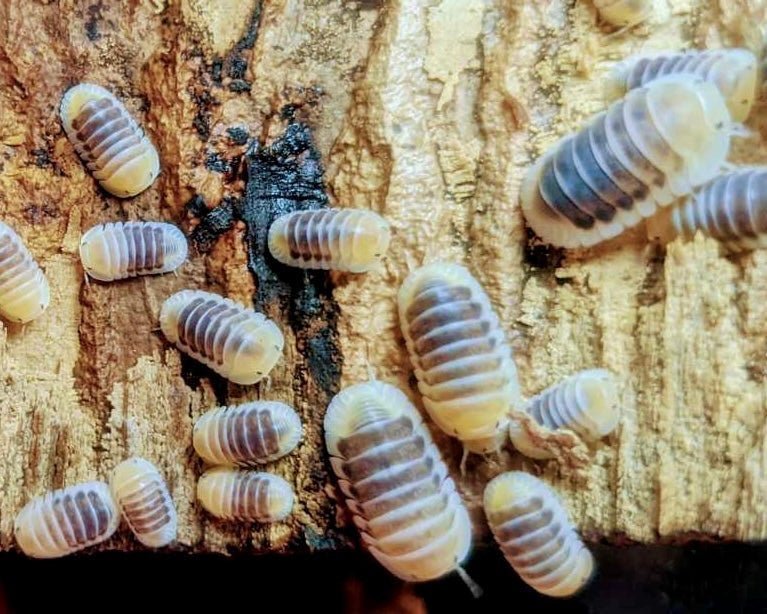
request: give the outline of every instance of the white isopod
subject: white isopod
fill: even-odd
[[[294,496],[292,487],[282,477],[269,473],[233,469],[225,467],[216,467],[205,472],[199,479],[197,486],[197,497],[204,509],[216,517],[229,520],[231,519],[269,523],[282,521],[289,516],[293,508]]]
[[[601,18],[609,24],[623,28],[628,28],[643,22],[650,16],[653,8],[653,0],[594,0],[594,4],[598,11]]]
[[[35,260],[16,232],[9,226],[0,221],[0,316],[14,322],[25,323],[37,318],[48,307],[50,300],[50,291],[47,279]]]

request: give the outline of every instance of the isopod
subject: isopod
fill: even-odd
[[[177,227],[171,224],[158,222],[116,222],[97,225],[88,230],[82,237],[80,243],[80,256],[84,269],[89,276],[101,281],[111,281],[143,275],[158,274],[174,271],[186,260],[188,249],[186,237]]]
[[[18,234],[9,226],[0,221],[0,316],[14,322],[25,323],[39,317],[50,303],[50,291],[47,279]]]
[[[718,174],[725,163],[732,129],[728,111],[721,94],[714,85],[689,75],[674,75],[630,91],[625,98],[612,104],[606,112],[598,115],[581,131],[562,140],[536,162],[528,171],[521,186],[521,205],[528,224],[544,242],[567,248],[589,246],[614,237],[680,196],[686,195]]]
[[[598,11],[601,18],[609,24],[623,28],[627,28],[641,23],[647,19],[651,13],[653,6],[653,0],[594,0],[594,4]]]
[[[471,548],[471,526],[470,519],[444,463],[415,407],[398,388],[377,380],[346,387],[332,399],[324,419],[325,440],[332,466],[364,543],[376,559],[390,572],[401,579],[418,582],[437,578],[453,571],[462,572],[460,566]]]
[[[541,480],[523,472],[513,471],[499,475],[489,482],[484,493],[484,510],[492,532],[505,557],[519,576],[529,585],[540,593],[554,597],[565,597],[572,596],[583,588],[593,575],[595,565],[593,557],[577,534],[554,491]]]
[[[265,523],[279,522],[288,517],[292,510],[294,499],[293,488],[282,478],[274,474],[243,470],[237,470],[224,467],[216,467],[205,472],[199,479],[197,486],[197,497],[204,509],[216,517],[228,520],[232,519]]]
[[[265,377],[280,358],[284,344],[283,335],[275,323],[262,314],[247,308],[227,298],[199,290],[183,290],[169,297],[162,305],[160,316],[160,324],[165,337],[180,349],[234,383],[246,385],[255,383]]]
[[[16,542],[26,555],[36,558],[54,558],[64,556],[102,542],[112,536],[118,527],[120,516],[115,502],[106,483],[98,481],[92,481],[49,492],[28,502],[16,516],[14,530]]]
[[[504,332],[484,290],[467,269],[457,264],[438,262],[414,270],[406,279],[399,290],[398,303],[400,323],[426,409],[440,428],[463,442],[467,450],[481,452],[496,449],[504,439],[508,422],[507,413],[511,407],[519,405],[520,394],[515,364]]]
[[[157,150],[121,102],[110,92],[101,86],[84,83],[70,88],[63,96],[60,107],[61,121],[67,136],[83,161],[104,189],[114,195],[123,198],[137,195],[151,185],[159,173],[160,165]]]
[[[215,408],[202,415],[195,424],[193,432],[193,444],[196,451],[207,463],[220,465],[249,466],[270,462],[289,454],[298,444],[302,435],[302,423],[295,410],[283,403],[271,401],[255,401],[236,406]]]
[[[739,48],[663,53],[659,54],[635,56],[617,64],[614,68],[607,83],[607,95],[610,99],[622,97],[626,92],[668,75],[685,74],[698,77],[715,85],[723,97],[733,120],[739,122],[744,121],[749,114],[755,99],[757,90],[758,70],[757,59],[750,50]]]
[[[579,372],[548,388],[530,400],[525,410],[538,424],[550,430],[567,429],[574,431],[583,438],[590,441],[604,437],[613,431],[617,425],[619,417],[617,390],[614,376],[608,371],[603,369],[592,369]],[[537,447],[530,441],[526,432],[513,418],[510,423],[510,434],[512,443],[522,453],[533,458],[551,458],[552,454]]]
[[[110,483],[112,493],[129,527],[140,542],[149,547],[156,548],[168,545],[176,539],[177,531],[177,512],[164,479],[157,468],[150,462],[142,458],[134,457],[120,463],[113,470]]]
[[[356,273],[370,270],[387,251],[390,239],[390,228],[385,219],[372,211],[351,209],[320,209],[292,212],[278,217],[271,225],[268,236],[269,250],[275,259],[286,265],[311,269],[331,269]]]

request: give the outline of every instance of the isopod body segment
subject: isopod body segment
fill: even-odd
[[[233,301],[215,294],[197,290],[183,290],[169,297],[162,305],[160,316],[160,324],[165,337],[180,349],[234,383],[246,385],[255,383],[266,376],[280,358],[284,344],[283,335],[275,323],[264,316]]]
[[[318,209],[292,212],[279,217],[270,226],[268,237],[269,250],[275,259],[286,265],[311,269],[330,269],[357,273],[369,270],[378,263],[388,248],[390,237],[389,223],[383,218],[370,210],[348,209]]]
[[[156,149],[122,103],[109,91],[98,85],[83,83],[70,88],[63,97],[60,106],[60,116],[65,132],[83,161],[103,188],[113,195],[124,198],[139,194],[151,185],[160,171],[159,157]]]
[[[144,545],[154,548],[166,546],[176,539],[178,522],[176,509],[163,477],[153,464],[142,458],[135,457],[126,460],[116,466],[113,471],[110,482],[110,488],[124,518],[137,539]]]
[[[593,556],[580,539],[554,491],[541,480],[523,472],[513,471],[499,475],[487,484],[484,494],[484,509],[491,530],[505,557],[522,580],[540,593],[554,597],[569,597],[580,591],[592,577],[595,566]]]
[[[36,558],[52,558],[61,557],[104,541],[111,537],[118,527],[120,518],[117,506],[106,483],[97,481],[92,481],[53,491],[33,499],[26,504],[16,516],[14,528],[15,539],[19,547],[26,555]]]
[[[597,9],[600,16],[604,21],[612,25],[624,28],[636,25],[646,20],[651,13],[653,6],[653,0],[594,0],[594,4]]]
[[[214,516],[227,520],[254,521],[264,523],[278,522],[284,520],[292,511],[294,496],[292,487],[282,477],[269,473],[232,469],[225,467],[216,467],[205,472],[199,479],[197,486],[197,497],[204,509]]]
[[[345,388],[332,399],[324,420],[325,439],[332,466],[364,543],[374,557],[395,576],[405,580],[419,582],[433,579],[457,570],[468,554],[471,546],[471,525],[468,514],[443,461],[416,409],[404,394],[394,386],[377,381],[370,381]]]
[[[47,278],[17,233],[7,224],[0,222],[0,316],[10,321],[21,323],[26,323],[38,317],[48,307],[50,300],[50,290]]]

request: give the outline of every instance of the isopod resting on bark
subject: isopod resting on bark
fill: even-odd
[[[594,4],[601,18],[609,24],[623,28],[627,28],[643,22],[650,16],[653,8],[653,0],[594,0]]]
[[[565,597],[572,596],[583,588],[593,575],[595,565],[593,557],[579,537],[554,491],[541,480],[523,472],[513,471],[499,475],[487,484],[484,494],[484,511],[493,534],[507,560],[523,581],[540,593],[554,597]]]
[[[120,516],[115,502],[106,483],[98,481],[92,481],[49,492],[28,502],[16,516],[14,530],[16,542],[26,555],[36,558],[54,558],[64,556],[104,541],[113,535],[119,524]]]
[[[302,425],[298,414],[290,407],[284,403],[271,401],[255,401],[236,406],[215,408],[202,415],[195,424],[193,434],[193,444],[196,451],[206,462],[217,465],[250,466],[270,462],[289,454],[298,444],[302,436]]]
[[[520,394],[515,364],[504,332],[484,290],[467,269],[457,264],[437,262],[414,270],[406,279],[399,290],[398,303],[400,323],[425,407],[438,426],[447,433],[460,439],[469,451],[484,452],[497,449],[505,438],[508,421],[507,415],[511,407],[520,405]]]
[[[316,210],[295,211],[278,217],[270,227],[268,237],[269,250],[275,259],[286,265],[311,269],[330,269],[357,273],[369,270],[378,263],[388,248],[390,237],[390,228],[385,219],[372,211],[351,209],[320,209]]]
[[[722,95],[733,120],[741,123],[748,117],[756,96],[758,80],[758,63],[754,54],[746,49],[732,48],[715,50],[676,52],[635,56],[617,64],[614,68],[608,82],[606,90],[608,98],[615,99],[624,96],[627,91],[643,86],[655,80],[669,75],[686,74],[698,77],[715,85]]]
[[[37,263],[17,233],[9,226],[0,221],[0,316],[14,322],[25,323],[37,318],[48,307],[50,300],[50,291],[47,279]]]
[[[184,263],[187,257],[188,247],[186,238],[179,228],[169,223],[136,221],[100,224],[91,228],[82,236],[79,249],[82,265],[89,276],[101,281],[111,281],[143,275],[168,273],[175,270]]]
[[[550,430],[567,429],[574,431],[584,439],[591,441],[604,437],[613,431],[617,425],[619,417],[618,398],[614,375],[603,369],[591,369],[579,372],[548,388],[530,400],[525,410],[538,424]],[[530,440],[526,431],[512,418],[510,425],[510,438],[515,447],[524,454],[533,458],[550,458],[554,455],[538,447]]]
[[[61,101],[60,114],[65,132],[83,161],[104,189],[114,195],[122,198],[137,195],[151,185],[159,173],[160,165],[157,150],[121,102],[110,92],[101,86],[85,83],[74,86],[67,91]]]
[[[114,497],[129,527],[140,542],[149,547],[156,548],[165,546],[174,541],[177,534],[177,516],[176,509],[163,477],[153,464],[142,458],[134,457],[122,462],[115,467],[112,473],[110,485]]]
[[[169,297],[163,304],[160,315],[160,324],[165,337],[180,349],[234,383],[246,385],[255,383],[264,378],[274,366],[281,356],[285,339],[276,324],[265,316],[219,295],[197,290],[183,290]]]
[[[289,516],[292,510],[294,499],[293,489],[282,477],[268,473],[232,469],[224,467],[216,467],[205,472],[199,479],[197,486],[197,497],[204,509],[216,517],[228,520],[232,519],[265,523],[279,522]]]
[[[540,238],[553,245],[569,248],[593,245],[616,236],[667,205],[718,175],[726,160],[733,128],[726,105],[716,86],[691,75],[677,75],[650,82],[647,86],[631,90],[626,97],[610,106],[607,112],[598,115],[581,131],[562,140],[532,166],[523,180],[521,191],[521,205],[528,223]]]
[[[470,519],[444,463],[417,411],[405,394],[395,387],[377,380],[349,386],[336,395],[329,405],[324,421],[325,440],[332,466],[364,543],[376,559],[395,576],[408,581],[428,581],[454,571],[462,572],[460,566],[471,548],[471,526]]]

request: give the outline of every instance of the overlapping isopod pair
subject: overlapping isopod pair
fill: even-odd
[[[253,521],[266,523],[279,522],[291,514],[294,500],[293,490],[289,483],[279,476],[269,473],[233,469],[226,467],[215,467],[205,472],[199,479],[197,485],[197,497],[204,509],[218,518],[229,520]]]
[[[644,21],[650,16],[653,6],[653,0],[594,0],[594,4],[597,9],[600,16],[603,20],[612,25],[624,28],[636,25]]]
[[[50,291],[48,281],[43,272],[17,233],[7,224],[0,222],[0,316],[14,322],[25,323],[37,318],[48,307],[50,300]]]

